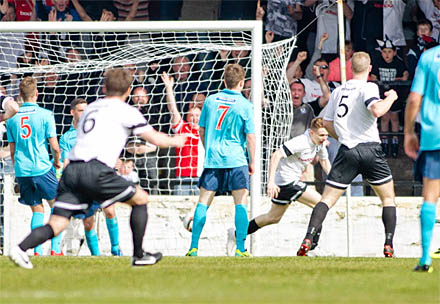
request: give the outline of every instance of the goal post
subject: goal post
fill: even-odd
[[[38,79],[40,105],[54,111],[59,136],[70,128],[71,120],[68,107],[72,98],[83,97],[90,103],[103,95],[100,89],[106,68],[126,67],[136,69],[134,76],[139,85],[148,90],[150,108],[158,109],[154,114],[158,128],[172,134],[170,119],[167,112],[167,104],[159,72],[166,71],[176,79],[176,83],[187,89],[176,93],[177,102],[182,101],[181,115],[185,117],[185,108],[194,96],[202,92],[205,96],[215,93],[221,88],[222,68],[225,62],[238,62],[246,68],[246,79],[251,81],[251,94],[248,98],[253,102],[256,137],[255,172],[251,177],[250,206],[250,218],[259,215],[268,205],[268,200],[264,197],[270,153],[288,138],[292,121],[292,107],[290,93],[285,72],[295,43],[295,38],[263,45],[262,21],[135,21],[131,22],[3,22],[0,31],[0,88],[4,88],[8,95],[17,96],[18,83],[24,76],[32,75]],[[156,178],[158,192],[153,191],[148,174],[141,176],[141,185],[153,194],[171,195],[179,181],[176,171],[176,152],[171,149],[156,150],[150,154],[157,158]],[[177,83],[182,71],[174,68],[176,58],[187,57],[190,68],[188,79]],[[138,172],[153,169],[146,161],[143,168],[136,167]],[[258,251],[256,241],[252,240],[250,249],[254,252]],[[74,47],[80,58],[74,58],[70,52]],[[144,155],[133,154],[136,164]],[[222,51],[228,53],[225,60]],[[182,201],[189,200],[182,195]],[[229,218],[227,225],[233,225]],[[129,100],[134,100],[133,93]],[[196,194],[190,200],[194,201]],[[171,201],[176,201],[175,195]]]

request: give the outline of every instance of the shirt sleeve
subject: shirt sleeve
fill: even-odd
[[[253,134],[255,133],[254,116],[254,108],[252,104],[248,108],[248,110],[246,114],[245,115],[245,133],[248,134]],[[250,103],[250,102],[246,100],[246,102]]]
[[[286,142],[280,147],[283,155],[283,157],[287,157],[296,153],[300,151],[304,148],[302,143],[303,143],[302,139],[304,136],[305,135],[300,135],[295,137],[294,137]]]
[[[337,101],[336,100],[337,95],[336,92],[331,94],[329,101],[325,108],[324,119],[325,120],[329,121],[333,121],[334,119],[334,117],[336,106]]]
[[[365,107],[368,109],[374,104],[379,101],[380,101],[379,88],[376,83],[368,82],[364,88],[363,95],[364,95],[364,99],[363,99]]]
[[[65,134],[63,134],[60,139],[59,142],[59,147],[61,151],[61,157],[60,161],[62,162],[64,159],[68,158],[68,153],[70,152],[67,146],[67,144],[65,140]]]
[[[422,53],[422,55],[420,58],[416,68],[411,88],[411,92],[413,92],[417,93],[421,95],[425,95],[426,86],[427,82],[426,75],[427,74],[425,70],[426,64],[426,57],[425,53]]]
[[[46,124],[46,138],[50,138],[55,137],[57,136],[56,129],[55,121],[53,113],[51,113],[47,115]]]
[[[209,97],[207,98],[206,98],[205,102],[202,108],[201,114],[199,120],[199,126],[203,128],[206,128],[206,118],[209,105],[209,101],[211,98]]]
[[[147,122],[145,118],[140,111],[133,107],[127,105],[127,115],[131,118],[123,121],[126,122],[125,126],[132,130],[132,135],[136,135],[147,132],[152,130],[152,128]]]
[[[14,122],[12,120],[8,120],[6,123],[7,135],[8,142],[15,142],[15,140],[12,133],[11,128],[12,128],[11,124]]]

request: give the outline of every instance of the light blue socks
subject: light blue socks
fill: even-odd
[[[248,218],[246,205],[240,204],[239,204],[235,206],[235,216],[236,238],[236,243],[237,249],[244,253],[245,250],[245,244],[249,222]]]
[[[54,253],[59,254],[61,253],[61,241],[63,233],[61,231],[58,236],[54,236],[51,240],[51,249]],[[51,215],[53,212],[53,207],[51,210]]]
[[[31,230],[33,230],[41,226],[43,226],[44,214],[40,212],[33,212],[31,222]],[[34,248],[34,254],[43,255],[42,245],[39,245]]]
[[[194,214],[193,220],[192,237],[191,243],[190,250],[194,248],[198,248],[198,245],[201,233],[205,224],[206,220],[206,214],[209,207],[208,205],[204,204],[203,204],[199,202],[196,207]]]
[[[431,241],[433,234],[434,225],[436,220],[436,205],[437,204],[425,201],[424,202],[421,208],[420,216],[421,228],[422,250],[422,256],[419,262],[420,265],[431,265],[432,259],[429,252]]]
[[[89,231],[85,230],[86,241],[92,256],[100,256],[100,252],[99,247],[97,234],[95,229],[93,229]]]
[[[117,217],[115,216],[115,217],[110,219],[106,217],[106,223],[108,231],[111,244],[111,251],[112,255],[122,255],[120,254],[119,243],[119,233]]]

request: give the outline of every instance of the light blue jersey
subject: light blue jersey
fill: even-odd
[[[248,165],[246,153],[246,135],[255,133],[253,114],[253,105],[240,93],[232,90],[224,89],[224,90],[207,98],[204,104],[199,123],[200,127],[205,128],[205,157],[204,168],[233,168]]]
[[[440,68],[440,45],[424,52],[419,60],[412,85],[411,91],[419,94],[423,96],[423,100],[420,113],[421,113],[421,137],[420,150],[425,151],[440,150]]]
[[[7,132],[8,142],[15,143],[15,175],[18,177],[26,177],[39,176],[48,172],[53,166],[49,158],[48,147],[48,139],[56,136],[56,130],[54,117],[51,111],[41,108],[35,103],[24,103],[20,108],[17,114],[7,121]]]
[[[60,161],[63,162],[64,159],[68,158],[69,154],[69,153],[75,144],[76,142],[77,135],[77,131],[72,125],[71,128],[61,136],[59,143],[60,148],[61,152],[61,157]]]

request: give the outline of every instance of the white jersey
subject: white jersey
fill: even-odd
[[[353,148],[360,143],[373,142],[380,142],[379,134],[377,126],[377,120],[369,110],[372,105],[380,100],[378,86],[373,83],[352,79],[334,90],[331,95],[330,99],[325,111],[324,120],[333,121],[336,133],[341,143],[349,148]]]
[[[124,147],[128,138],[131,134],[136,135],[152,130],[152,128],[146,121],[143,115],[135,108],[118,99],[112,99],[104,98],[89,105],[83,114],[77,128],[77,138],[76,143],[69,155],[70,161],[89,161],[93,159],[97,159],[108,166],[114,168],[122,150]]]
[[[384,35],[383,37],[384,41],[387,37],[392,41],[394,45],[399,46],[405,46],[406,44],[405,36],[404,35],[402,22],[406,4],[403,0],[385,0],[383,10],[383,31]],[[427,2],[429,1],[423,0]]]
[[[328,159],[328,153],[325,144],[315,145],[312,141],[309,134],[309,129],[304,134],[294,137],[283,144],[280,148],[283,154],[283,157],[280,161],[275,176],[275,184],[280,186],[288,184],[294,181],[300,180],[301,176],[307,165],[311,163],[317,154],[318,154],[321,160]]]
[[[324,0],[316,6],[316,15],[319,16],[317,23],[317,32],[315,42],[315,48],[317,48],[320,40],[323,33],[328,33],[328,39],[323,43],[322,50],[322,54],[331,53],[338,54],[338,18],[337,5],[335,4],[336,0]],[[345,27],[345,40],[350,40],[351,35],[350,28],[350,20],[346,18]],[[353,12],[354,8],[354,0],[348,0],[347,4]]]

